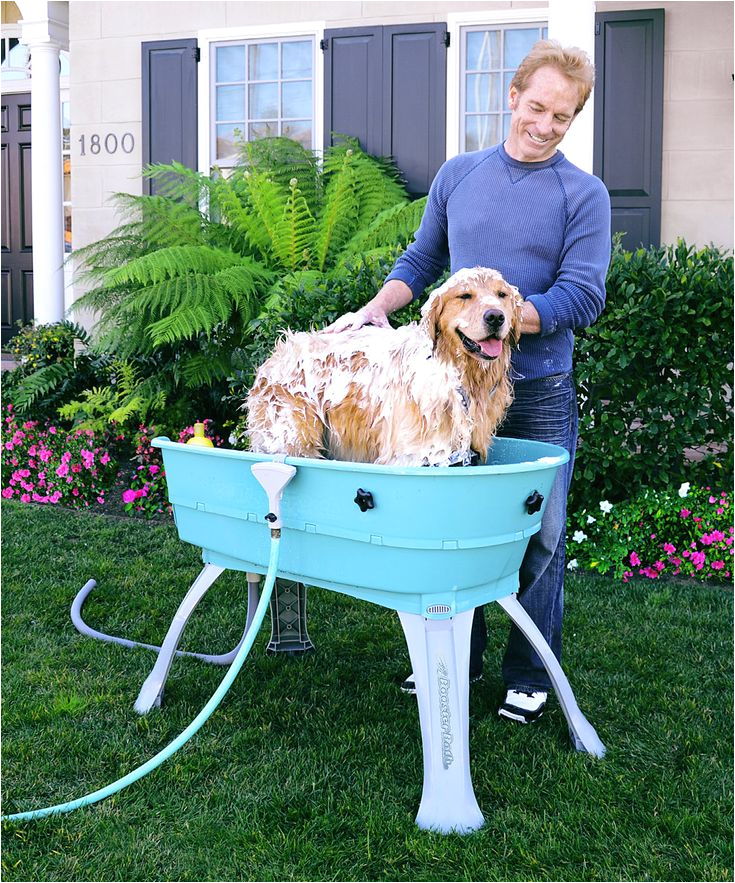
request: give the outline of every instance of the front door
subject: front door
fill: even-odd
[[[18,323],[25,324],[33,319],[32,231],[31,210],[31,93],[2,95],[1,118],[2,148],[2,229],[1,238],[2,262],[2,341],[3,347],[18,329]]]

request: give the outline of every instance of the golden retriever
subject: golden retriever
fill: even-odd
[[[248,410],[247,433],[252,451],[296,456],[409,466],[466,465],[478,459],[483,463],[494,434],[511,401],[510,350],[519,340],[522,297],[496,270],[478,267],[459,271],[431,293],[421,311],[422,321],[394,329],[368,326],[339,333],[309,332],[287,333],[258,372],[245,405]]]

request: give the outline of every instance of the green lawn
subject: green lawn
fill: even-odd
[[[499,664],[508,626],[499,607],[490,610],[486,678],[471,691],[471,766],[476,795],[487,820],[483,830],[467,837],[422,833],[413,824],[421,793],[422,759],[416,702],[397,688],[409,668],[402,633],[395,613],[322,590],[310,589],[310,632],[318,651],[302,659],[265,656],[265,627],[228,696],[197,736],[157,771],[106,801],[66,815],[3,827],[2,880],[179,880],[688,881],[733,880],[733,594],[720,588],[671,582],[623,584],[576,574],[568,579],[564,665],[580,705],[609,749],[603,761],[571,750],[564,716],[555,700],[537,726],[524,728],[498,719]],[[2,782],[4,814],[73,799],[117,779],[155,754],[182,731],[215,690],[225,670],[189,659],[174,662],[163,708],[140,718],[133,710],[134,699],[155,658],[152,653],[98,642],[77,633],[68,617],[72,598],[90,576],[100,584],[84,609],[94,628],[158,644],[183,594],[200,568],[198,551],[179,542],[173,527],[3,502]],[[235,645],[242,630],[246,595],[243,576],[227,573],[201,604],[184,636],[186,649],[223,653]]]

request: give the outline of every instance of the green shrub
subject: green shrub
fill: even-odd
[[[17,359],[17,366],[2,376],[3,402],[13,405],[15,412],[21,417],[43,420],[57,417],[57,409],[90,386],[103,381],[109,360],[106,355],[92,352],[89,348],[90,339],[85,329],[70,321],[38,325],[32,323],[20,329],[10,342],[8,351]]]
[[[576,371],[580,402],[580,439],[569,511],[593,507],[602,499],[614,502],[635,497],[647,487],[667,488],[687,481],[716,484],[732,472],[732,371],[733,259],[712,247],[696,250],[682,242],[672,246],[625,253],[616,241],[607,278],[607,307],[597,323],[577,336]]]

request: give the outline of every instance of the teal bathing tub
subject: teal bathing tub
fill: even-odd
[[[448,617],[516,591],[519,567],[530,536],[539,530],[544,506],[558,468],[569,459],[566,451],[551,444],[498,437],[491,448],[487,465],[472,467],[395,467],[287,457],[285,462],[296,467],[296,475],[284,490],[281,504],[282,536],[279,576],[338,591],[400,611],[432,617]],[[152,444],[162,450],[169,494],[180,539],[202,548],[204,561],[232,569],[264,574],[268,562],[267,497],[250,470],[253,463],[275,459],[270,455],[185,445],[157,437]]]
[[[152,444],[161,449],[179,538],[202,548],[204,566],[174,618],[155,665],[137,697],[136,709],[143,713],[159,702],[179,637],[193,608],[221,573],[230,568],[248,573],[249,609],[256,604],[259,574],[269,573],[271,542],[276,536],[280,549],[276,570],[279,577],[340,592],[397,610],[407,642],[416,686],[424,760],[423,792],[416,820],[419,827],[442,832],[471,832],[485,822],[473,792],[469,764],[469,649],[473,611],[477,605],[496,600],[531,643],[545,664],[565,715],[575,748],[602,757],[606,748],[579,709],[565,675],[540,632],[516,598],[519,568],[530,537],[540,529],[545,503],[560,466],[569,459],[566,451],[554,445],[515,439],[495,439],[486,465],[471,467],[393,467],[267,455],[180,444],[158,437]]]

